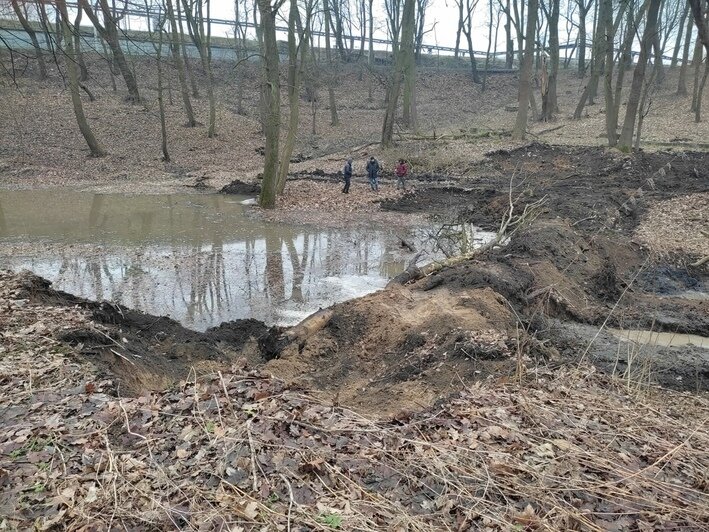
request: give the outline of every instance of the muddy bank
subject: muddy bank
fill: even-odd
[[[10,286],[15,300],[21,300],[25,305],[53,309],[78,309],[86,318],[85,323],[60,328],[52,336],[70,347],[80,362],[90,362],[105,379],[116,379],[116,392],[125,395],[136,395],[163,389],[187,377],[191,370],[205,371],[216,368],[224,368],[250,353],[248,346],[269,329],[262,323],[251,319],[229,322],[201,333],[186,328],[168,317],[145,314],[114,303],[91,301],[52,289],[48,281],[29,273],[18,275],[2,271],[0,281]]]

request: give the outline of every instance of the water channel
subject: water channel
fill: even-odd
[[[378,290],[405,268],[411,254],[401,249],[399,237],[389,228],[341,230],[268,223],[249,215],[250,207],[242,204],[244,197],[207,194],[141,195],[99,194],[62,189],[58,190],[0,191],[0,268],[16,271],[27,269],[53,282],[54,288],[94,300],[113,301],[151,314],[168,315],[189,327],[200,331],[225,321],[252,317],[270,324],[293,324],[320,308]]]

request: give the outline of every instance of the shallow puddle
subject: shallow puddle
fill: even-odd
[[[662,332],[658,332],[643,330],[611,329],[608,331],[618,338],[625,341],[630,341],[636,344],[644,345],[668,347],[687,346],[691,345],[709,349],[709,338],[697,335]]]
[[[411,254],[402,250],[395,228],[375,228],[371,230],[339,230],[267,223],[247,215],[250,207],[241,204],[245,197],[210,194],[142,195],[96,194],[66,190],[37,190],[33,191],[0,191],[0,266],[16,271],[27,269],[52,281],[54,288],[91,299],[114,301],[151,314],[170,316],[189,327],[200,330],[234,319],[253,318],[272,324],[292,324],[320,308],[378,290],[404,269]],[[422,236],[405,235],[420,244]]]

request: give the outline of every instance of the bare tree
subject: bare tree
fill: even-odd
[[[456,36],[454,52],[454,57],[457,58],[459,57],[460,45],[461,36],[464,22],[464,11],[463,7],[464,3],[463,0],[455,0],[456,5],[458,9],[458,23],[456,32]]]
[[[387,106],[384,119],[382,133],[382,146],[390,146],[393,141],[393,132],[401,86],[407,74],[407,69],[411,64],[410,56],[413,56],[415,15],[416,0],[404,0],[401,23],[401,37],[400,44],[394,57],[394,66],[388,88]]]
[[[285,140],[280,158],[280,166],[278,174],[277,194],[282,194],[285,188],[290,159],[294,149],[299,122],[299,106],[300,84],[304,61],[307,56],[307,44],[309,37],[312,13],[314,8],[314,2],[310,0],[306,5],[305,25],[301,22],[298,7],[297,0],[290,0],[288,32],[288,48],[289,60],[288,77],[289,115],[288,131]],[[296,36],[296,27],[298,31]]]
[[[677,95],[681,96],[685,96],[688,94],[686,82],[686,76],[689,60],[689,55],[694,25],[693,17],[689,16],[687,22],[686,33],[683,47],[683,51],[678,79]]]
[[[697,41],[704,48],[707,58],[701,82],[695,74],[695,86],[693,102],[693,109],[695,113],[695,122],[701,122],[701,107],[703,92],[709,73],[709,0],[705,0],[704,4],[699,0],[688,0],[697,30]],[[695,55],[695,61],[697,65],[697,73],[701,62],[701,48],[699,48],[699,53]]]
[[[97,15],[89,4],[87,0],[78,0],[80,6],[84,10],[94,26],[111,50],[115,62],[118,67],[125,82],[129,93],[129,99],[134,102],[140,101],[140,96],[136,79],[127,62],[119,41],[117,24],[107,0],[98,0],[99,7],[103,16],[103,25]]]
[[[531,78],[534,54],[534,48],[536,32],[536,20],[538,8],[538,0],[529,0],[529,7],[527,17],[524,54],[522,60],[519,78],[518,101],[518,111],[515,126],[512,133],[512,138],[516,140],[521,140],[525,138],[530,100],[531,92]]]
[[[402,25],[413,23],[412,34],[413,32],[413,40],[411,44],[402,42],[400,48],[401,59],[403,66],[404,84],[403,88],[402,107],[402,121],[405,128],[415,128],[417,119],[416,104],[416,42],[417,35],[416,31],[418,18],[416,14],[419,8],[426,5],[421,0],[417,0],[414,9],[414,18],[413,22],[409,20],[403,20]],[[402,27],[402,39],[404,33]]]
[[[675,68],[677,64],[681,47],[683,34],[685,30],[686,21],[690,20],[691,23],[691,17],[688,17],[689,13],[689,3],[686,3],[683,8],[681,17],[677,28],[675,44],[673,50],[672,58],[670,66],[671,68]]]
[[[609,146],[616,146],[618,138],[617,131],[624,79],[627,71],[632,64],[632,44],[637,33],[637,29],[647,9],[648,0],[644,0],[636,9],[635,0],[628,0],[627,7],[627,18],[625,26],[625,31],[620,51],[620,56],[617,66],[617,73],[614,88],[613,83],[614,62],[613,57],[615,52],[611,40],[608,44],[606,50],[608,67],[605,73],[604,89],[606,101],[606,111],[605,116],[607,137]],[[606,31],[609,37],[616,31],[612,27]],[[610,21],[606,19],[606,25],[611,25]]]
[[[579,10],[578,37],[578,70],[579,76],[584,77],[586,70],[587,27],[587,17],[590,10],[594,4],[594,0],[576,0],[578,4]]]
[[[478,4],[478,0],[455,0],[465,4],[465,14],[462,31],[464,32],[468,45],[468,50],[471,67],[471,72],[474,83],[480,83],[476,60],[474,54],[472,41],[473,23],[473,14]]]
[[[331,125],[335,126],[339,125],[339,121],[335,97],[333,75],[332,68],[333,70],[330,41],[330,26],[329,5],[328,0],[323,0],[324,19],[325,31],[325,42],[326,50],[327,70],[326,74],[327,80],[329,105],[331,118]]]
[[[618,147],[623,151],[628,151],[632,148],[633,137],[641,95],[650,52],[657,29],[657,21],[661,0],[650,0],[639,54],[638,63],[635,69],[627,106],[623,127],[618,142]]]
[[[39,79],[43,80],[47,78],[47,70],[42,49],[39,44],[36,34],[32,26],[28,21],[28,17],[26,4],[23,1],[22,8],[19,4],[18,0],[11,0],[12,7],[22,27],[29,37],[35,51],[35,55],[38,63],[39,73]]]
[[[203,69],[206,75],[207,92],[209,104],[209,113],[207,133],[209,138],[213,138],[216,134],[216,105],[214,91],[214,80],[211,62],[211,27],[210,16],[211,0],[182,0],[182,3],[189,33],[191,39],[198,51]]]
[[[90,150],[91,156],[100,157],[106,155],[105,151],[98,141],[89,125],[84,112],[79,91],[79,74],[76,61],[74,49],[74,40],[72,36],[72,29],[69,22],[69,17],[65,0],[56,0],[56,5],[60,18],[60,22],[64,36],[63,42],[70,92],[74,111],[79,128]],[[75,27],[73,31],[77,31]]]
[[[180,47],[180,34],[179,34],[172,0],[165,0],[166,13],[170,26],[171,35],[170,36],[170,46],[174,63],[177,73],[184,109],[186,115],[188,127],[194,127],[197,125],[190,97],[184,63],[182,57]]]
[[[168,140],[164,101],[164,80],[162,51],[163,47],[166,18],[161,6],[153,28],[151,21],[151,7],[148,2],[148,0],[144,0],[147,18],[147,28],[150,38],[151,43],[156,54],[157,78],[157,91],[159,112],[161,131],[161,150],[163,155],[162,160],[167,163],[171,160],[168,149]],[[157,31],[157,40],[155,33]]]
[[[263,127],[265,136],[264,167],[262,189],[259,198],[259,205],[264,208],[274,208],[276,199],[279,165],[280,107],[279,57],[276,36],[276,15],[284,0],[280,0],[273,6],[269,0],[257,0],[260,17],[260,29],[262,48],[264,76],[262,87],[262,101],[264,108],[264,122]]]
[[[557,85],[557,80],[560,60],[559,47],[559,32],[558,27],[560,12],[560,0],[548,0],[548,2],[542,0],[541,5],[547,20],[549,35],[549,53],[550,71],[548,75],[548,92],[546,106],[542,103],[542,119],[547,120],[551,119],[553,114],[558,112]]]
[[[88,70],[81,48],[81,37],[80,26],[82,18],[83,10],[77,9],[76,17],[74,23],[74,30],[73,34],[74,44],[74,51],[76,55],[76,59],[80,74],[79,79],[82,82],[86,82],[89,78]]]

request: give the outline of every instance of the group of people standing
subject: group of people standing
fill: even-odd
[[[375,156],[371,156],[367,162],[366,166],[366,170],[371,190],[375,192],[379,190],[379,175],[381,167]],[[395,170],[395,174],[397,177],[397,188],[406,189],[406,181],[409,171],[409,165],[402,159],[400,159]],[[343,173],[345,184],[342,192],[346,194],[349,193],[353,171],[352,164],[353,160],[350,156],[346,162],[343,169]]]

